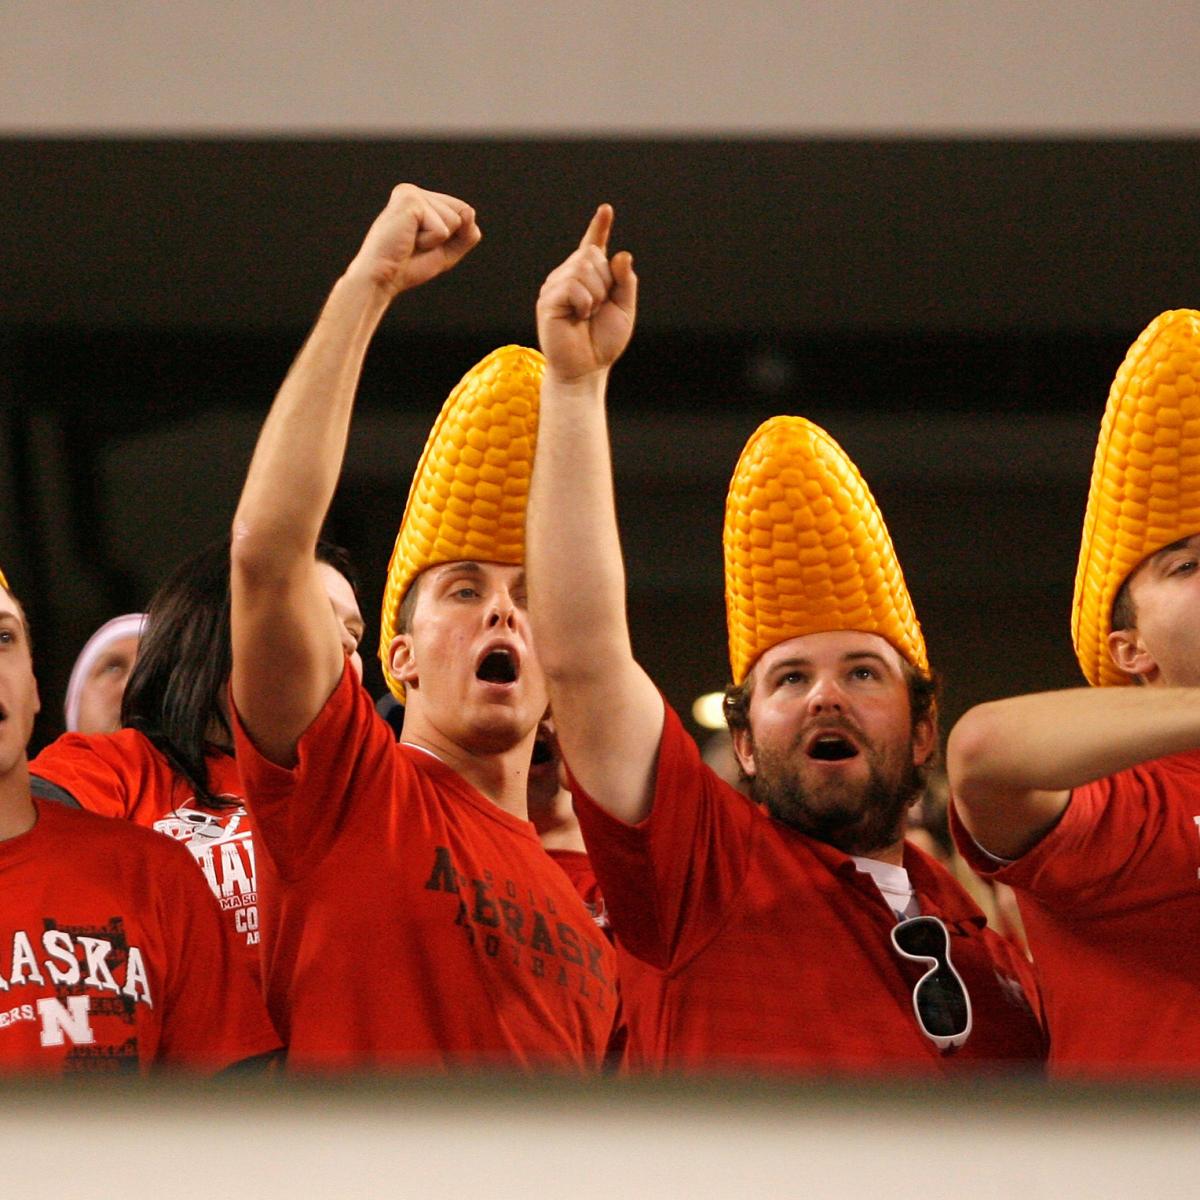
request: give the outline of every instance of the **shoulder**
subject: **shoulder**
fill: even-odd
[[[1200,796],[1200,751],[1186,752],[1147,761],[1101,781],[1114,788],[1123,786],[1164,787],[1173,793],[1183,792],[1190,796]]]
[[[83,765],[98,766],[102,764],[115,772],[152,769],[163,763],[162,757],[145,735],[133,729],[124,729],[112,734],[89,734],[65,733],[43,749],[30,763],[31,773],[52,777],[55,771]]]
[[[257,784],[260,776],[267,780],[295,776],[300,764],[346,763],[360,753],[364,745],[395,747],[396,741],[391,726],[376,710],[374,703],[347,660],[341,677],[312,720],[295,741],[291,765],[276,762],[261,751],[257,743],[254,729],[247,726],[235,702],[231,704],[231,722],[234,735],[236,758],[244,778],[252,776]]]
[[[1168,819],[1173,816],[1200,814],[1200,752],[1191,751],[1144,762],[1073,789],[1064,822],[1099,821],[1114,828],[1136,824],[1140,825],[1153,818]]]
[[[704,761],[699,747],[672,706],[664,701],[664,717],[658,753],[656,783],[657,789],[685,787],[691,789],[700,787],[727,795],[747,804],[745,796],[721,777]]]
[[[184,869],[189,873],[196,873],[192,857],[185,847],[160,833],[130,822],[51,802],[36,800],[39,832],[58,862],[68,864],[71,869],[83,869],[89,862],[116,876],[128,879],[132,885],[150,875]]]
[[[171,840],[151,830],[130,822],[94,813],[85,809],[68,807],[35,799],[38,815],[38,825],[47,836],[60,837],[78,845],[81,853],[94,850],[95,854],[120,853],[126,849],[133,853],[158,856],[164,846],[170,854],[172,846]]]

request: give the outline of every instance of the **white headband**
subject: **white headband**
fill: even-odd
[[[81,651],[74,665],[69,680],[64,708],[67,731],[77,730],[82,688],[97,659],[112,642],[130,636],[141,636],[146,613],[130,613],[113,618],[100,627],[90,638]]]

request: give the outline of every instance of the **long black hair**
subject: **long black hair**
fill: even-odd
[[[140,731],[166,759],[175,773],[192,785],[197,801],[211,808],[225,808],[230,803],[214,795],[210,787],[206,758],[214,749],[232,754],[233,737],[225,702],[232,661],[230,622],[230,538],[226,536],[181,563],[160,587],[149,604],[137,659],[123,695],[121,725]],[[317,546],[316,559],[330,564],[349,581],[357,597],[357,582],[347,551],[322,540]]]

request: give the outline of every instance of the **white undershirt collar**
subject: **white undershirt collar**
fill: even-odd
[[[901,919],[919,915],[921,909],[906,867],[858,856],[852,856],[858,870],[870,875],[889,906]]]

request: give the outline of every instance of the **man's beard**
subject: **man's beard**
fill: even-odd
[[[913,763],[911,735],[899,754],[887,761],[868,748],[863,751],[870,770],[866,781],[827,780],[816,792],[805,785],[800,776],[798,762],[804,753],[798,746],[789,754],[755,746],[755,776],[750,780],[751,794],[775,819],[813,838],[852,855],[868,855],[897,842],[903,835],[904,815],[923,788],[922,771]]]

